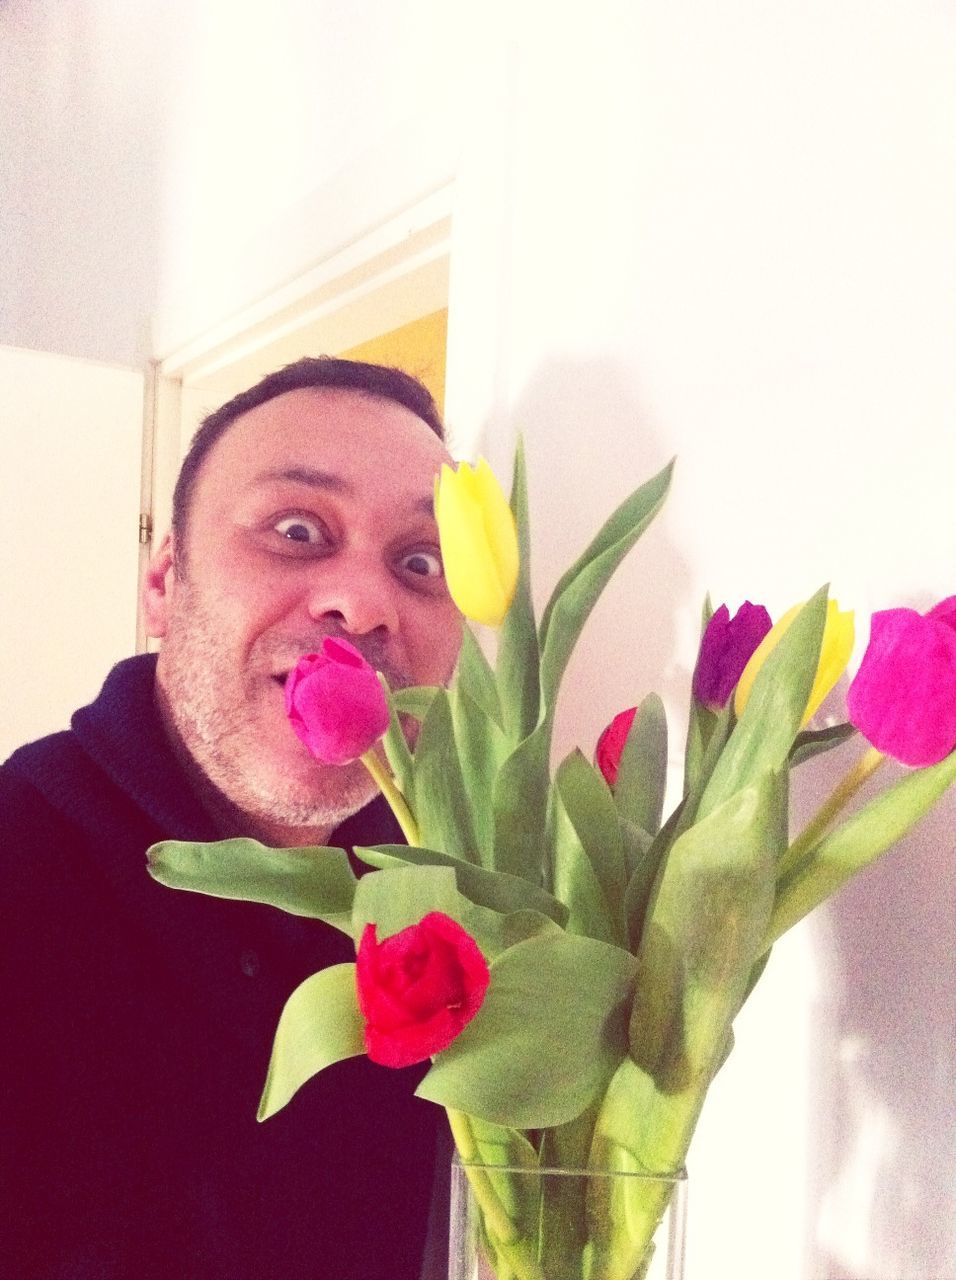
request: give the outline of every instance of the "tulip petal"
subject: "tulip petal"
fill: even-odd
[[[956,745],[956,631],[951,623],[938,620],[932,613],[925,617],[910,609],[891,609],[873,614],[870,644],[848,694],[848,712],[852,722],[875,748],[909,766],[922,767],[934,764],[946,757]]]
[[[827,611],[827,616],[816,675],[802,723],[806,725],[845,671],[852,652],[855,636],[855,623],[853,610],[841,611],[835,600],[829,600]]]
[[[517,533],[515,518],[501,488],[485,458],[479,458],[475,474],[477,495],[483,511],[485,531],[502,590],[510,602],[514,595],[519,571],[519,557]]]
[[[950,596],[940,602],[930,610],[925,616],[956,629],[956,596]]]

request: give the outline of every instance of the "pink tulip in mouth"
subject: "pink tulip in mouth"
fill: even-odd
[[[324,764],[343,765],[360,758],[383,736],[389,725],[389,712],[386,696],[375,670],[355,647],[340,638],[326,636],[320,652],[303,655],[285,680],[284,693],[286,711],[293,729],[315,758]]]

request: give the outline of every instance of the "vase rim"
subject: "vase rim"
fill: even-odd
[[[465,1169],[470,1168],[492,1169],[498,1172],[543,1175],[557,1177],[587,1177],[632,1178],[636,1180],[669,1184],[679,1184],[688,1181],[686,1166],[675,1172],[665,1173],[648,1170],[632,1170],[589,1167],[570,1167],[519,1165],[474,1159],[464,1160],[457,1151],[453,1155],[453,1164]]]

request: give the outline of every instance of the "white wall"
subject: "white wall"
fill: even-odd
[[[588,748],[611,714],[658,687],[680,734],[702,598],[763,601],[776,613],[831,579],[843,603],[867,611],[899,603],[924,605],[953,591],[956,392],[951,357],[956,339],[956,15],[951,6],[832,3],[795,6],[596,3],[574,27],[543,24],[518,58],[509,146],[508,278],[498,295],[508,345],[487,445],[501,463],[519,425],[529,445],[537,577],[543,593],[614,502],[674,453],[680,460],[668,512],[619,576],[586,634],[567,686],[560,737]],[[689,1278],[947,1280],[955,1276],[956,1064],[953,950],[956,891],[952,800],[921,832],[780,946],[739,1026],[738,1047],[717,1083],[692,1151]],[[802,780],[794,804],[799,816],[820,796],[838,765],[832,759]],[[470,342],[456,334],[460,361]]]
[[[0,761],[20,744],[68,726],[71,712],[93,699],[111,665],[132,653],[135,645],[139,494],[144,379],[134,371],[65,357],[0,347],[0,604],[0,671],[2,678]]]
[[[11,236],[27,310],[2,334],[7,340],[75,349],[109,332],[115,358],[126,360],[145,300],[166,307],[191,288],[212,314],[261,284],[258,265],[270,224],[292,225],[307,194],[384,137],[402,135],[425,104],[443,121],[461,111],[462,152],[453,264],[448,403],[453,426],[505,466],[515,429],[526,432],[532,472],[536,579],[541,596],[615,501],[674,452],[681,458],[669,511],[620,575],[596,615],[569,676],[560,739],[588,747],[609,715],[656,686],[680,735],[701,596],[762,599],[775,613],[828,578],[860,612],[901,602],[923,605],[953,590],[954,348],[956,333],[956,11],[937,0],[813,0],[797,5],[596,0],[575,14],[531,2],[482,7],[465,30],[459,6],[412,0],[347,5],[284,0],[266,26],[257,11],[204,0],[163,21],[159,6],[133,10],[100,0],[71,7],[105,22],[63,39],[56,5],[7,0],[0,23],[21,22],[13,47],[23,56],[28,28],[68,68],[126,32],[113,62],[126,72],[156,33],[177,32],[142,101],[152,224],[129,235],[117,269],[109,223],[83,214],[64,104],[41,111],[42,184],[24,125],[14,133],[30,199]],[[956,1274],[952,939],[956,888],[952,801],[920,833],[781,945],[739,1027],[738,1048],[716,1084],[692,1154],[690,1280],[822,1280],[951,1280]],[[79,73],[70,80],[86,111],[74,141],[127,229],[141,191],[139,162],[115,150],[103,101]],[[800,812],[824,789],[831,762],[802,781]],[[68,238],[80,239],[76,280],[65,268]],[[129,77],[116,103],[140,100]]]
[[[165,141],[164,131],[170,97],[179,83],[177,33],[181,0],[125,4],[120,0],[86,0],[65,4],[55,0],[6,0],[0,7],[0,276],[0,343],[139,367],[148,354],[149,322],[157,301],[159,209]]]

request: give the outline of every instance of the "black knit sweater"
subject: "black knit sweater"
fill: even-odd
[[[154,658],[144,655],[114,667],[97,701],[74,716],[71,729],[20,749],[0,770],[0,1019],[6,1085],[0,1141],[0,1276],[49,1280],[313,1280],[418,1280],[441,1112],[411,1096],[421,1070],[392,1072],[361,1057],[335,1065],[307,1084],[281,1113],[261,1125],[254,1119],[278,1016],[294,986],[320,967],[354,957],[350,941],[327,926],[253,904],[218,900],[162,888],[145,872],[145,849],[162,838],[217,839],[217,834],[171,751],[154,705]],[[401,840],[387,809],[378,801],[341,827],[332,840],[343,847]]]

